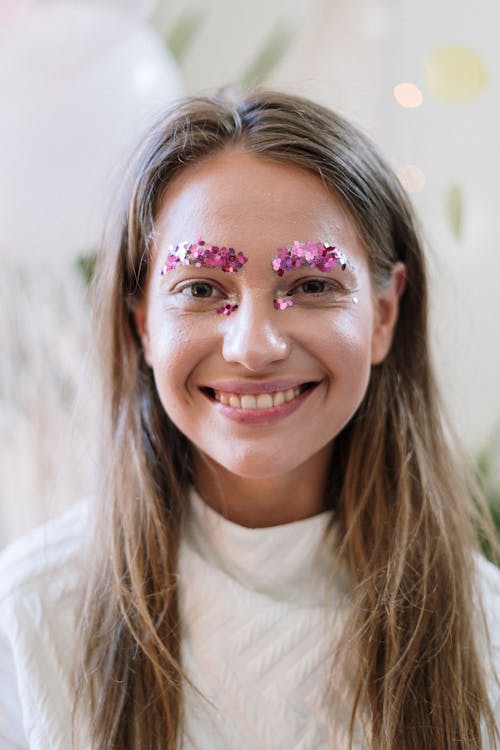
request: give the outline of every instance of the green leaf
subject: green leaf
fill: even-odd
[[[91,253],[79,255],[76,261],[76,265],[78,270],[87,286],[90,286],[92,280],[96,262],[97,256],[96,252]]]
[[[257,55],[240,77],[240,81],[244,87],[250,87],[260,84],[268,78],[271,72],[281,60],[289,48],[295,34],[294,30],[289,26],[280,26],[274,28],[263,44]]]
[[[480,452],[476,458],[476,479],[482,494],[486,501],[490,512],[494,527],[500,541],[500,484],[498,456],[500,455],[500,428],[497,428],[494,432],[485,448]],[[495,562],[490,545],[479,531],[479,537],[485,556]]]
[[[164,34],[164,40],[166,45],[179,64],[186,56],[205,18],[206,13],[186,10],[179,17],[173,27],[168,33]]]
[[[453,182],[448,188],[445,195],[445,210],[449,225],[454,236],[458,239],[461,238],[463,221],[463,198],[461,189],[459,185]]]

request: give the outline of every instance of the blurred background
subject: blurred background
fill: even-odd
[[[458,1],[366,0],[136,0],[0,0],[0,443],[0,546],[92,491],[95,468],[96,403],[87,286],[89,268],[100,241],[110,199],[125,158],[153,117],[171,100],[185,93],[210,93],[223,84],[265,84],[312,97],[350,117],[377,142],[411,196],[424,228],[431,272],[433,345],[442,389],[454,423],[476,467],[491,504],[500,517],[500,313],[498,309],[500,270],[500,215],[498,203],[500,100],[500,62],[497,33],[500,11],[497,0]]]

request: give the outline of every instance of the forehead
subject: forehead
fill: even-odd
[[[273,161],[236,149],[230,149],[182,170],[169,185],[159,209],[156,224],[157,246],[160,250],[184,240],[193,241],[200,235],[211,243],[228,244],[246,253],[250,259],[262,253],[268,254],[296,239],[331,242],[364,254],[354,223],[338,198],[313,174],[293,164]]]

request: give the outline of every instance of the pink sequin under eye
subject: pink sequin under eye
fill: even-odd
[[[276,257],[272,261],[273,270],[281,277],[288,271],[305,267],[313,269],[316,268],[320,271],[327,273],[337,266],[340,266],[344,270],[351,265],[348,261],[343,251],[338,248],[327,243],[309,241],[305,243],[294,241],[291,248],[278,248]]]
[[[226,303],[225,304],[219,307],[216,311],[218,314],[222,314],[227,316],[238,309],[238,304],[234,304]]]
[[[291,298],[275,298],[273,301],[274,308],[278,310],[283,310],[289,307],[293,306],[294,302]]]
[[[236,273],[248,262],[248,258],[241,252],[237,252],[234,248],[230,247],[211,245],[200,237],[192,243],[186,241],[169,247],[169,253],[161,271],[161,276],[173,270],[179,265],[191,265],[197,268],[205,267],[221,270],[228,273]]]

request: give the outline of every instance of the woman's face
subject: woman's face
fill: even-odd
[[[331,442],[355,413],[366,391],[372,367],[387,355],[397,314],[398,298],[404,282],[404,267],[396,263],[390,283],[382,290],[373,289],[365,251],[354,226],[341,204],[317,177],[293,165],[269,161],[233,148],[181,171],[169,186],[157,218],[156,248],[150,268],[146,293],[137,310],[136,319],[148,364],[152,367],[161,403],[172,421],[210,462],[242,477],[265,478],[282,476],[316,466],[318,454],[328,455]],[[326,272],[305,266],[278,275],[272,264],[279,248],[290,247],[295,240],[329,243],[343,250],[349,262],[345,271],[338,266]],[[171,246],[201,238],[212,245],[233,247],[249,260],[234,274],[203,265],[172,263],[172,268],[161,274]],[[294,303],[281,310],[273,300],[288,298]],[[225,304],[238,307],[228,314],[220,312]]]

